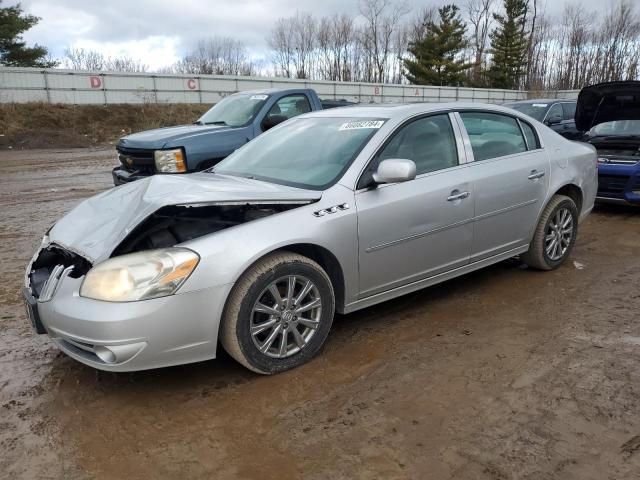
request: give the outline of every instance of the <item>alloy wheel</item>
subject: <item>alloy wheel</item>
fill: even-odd
[[[322,303],[318,289],[312,281],[302,275],[288,275],[277,279],[268,285],[259,296],[252,309],[250,325],[252,341],[261,353],[274,358],[284,358],[295,354],[305,347],[317,331],[322,313]]]
[[[548,224],[545,239],[545,251],[548,258],[553,261],[558,261],[565,255],[571,244],[573,238],[574,224],[572,214],[568,208],[560,208],[554,214]]]

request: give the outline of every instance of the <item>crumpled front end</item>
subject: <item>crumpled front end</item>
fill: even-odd
[[[83,281],[94,266],[121,255],[140,255],[149,250],[171,249],[185,242],[244,223],[253,221],[315,201],[322,194],[252,180],[208,174],[196,174],[182,177],[154,177],[110,190],[84,201],[54,225],[27,267],[23,292],[29,317],[36,331],[48,334],[56,346],[75,359],[96,368],[114,371],[133,371],[199,361],[215,357],[218,328],[225,302],[232,285],[230,281],[199,282],[187,288],[178,287],[171,293],[145,299],[112,301],[105,297],[80,296]]]
[[[23,292],[30,320],[37,333],[48,334],[54,344],[72,358],[98,369],[113,371],[134,371],[199,361],[215,357],[218,325],[225,299],[231,286],[225,285],[148,300],[131,302],[107,302],[82,297],[79,293],[84,277],[92,265],[86,258],[53,243],[45,236],[41,246],[27,268]]]

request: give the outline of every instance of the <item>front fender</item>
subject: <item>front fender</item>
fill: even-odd
[[[357,215],[354,205],[354,191],[340,185],[336,185],[323,193],[322,199],[317,202],[227,229],[180,244],[197,252],[201,258],[200,263],[185,284],[181,287],[181,291],[187,292],[236,282],[249,267],[265,255],[293,244],[307,244],[319,246],[331,252],[336,258],[340,265],[344,279],[345,299],[347,303],[354,300],[357,293],[358,283],[358,254]],[[313,212],[346,203],[349,208],[321,216],[314,216]]]

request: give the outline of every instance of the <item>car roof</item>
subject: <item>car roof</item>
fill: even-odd
[[[285,88],[287,89],[279,88],[258,89],[252,90],[244,90],[236,93],[233,95],[240,94],[248,94],[252,95],[261,94],[267,94],[267,95],[275,93],[279,93],[285,91],[303,91],[308,89],[303,86],[296,88]]]
[[[395,104],[391,103],[387,104],[360,104],[352,106],[339,107],[335,108],[307,113],[299,117],[304,118],[313,118],[317,117],[334,118],[352,117],[359,118],[383,118],[388,119],[405,117],[417,114],[451,110],[466,110],[470,109],[474,110],[481,109],[513,114],[513,110],[493,104],[488,104],[468,102],[455,102],[433,103],[413,102],[415,103]]]
[[[523,104],[544,103],[553,103],[564,102],[562,103],[571,102],[576,102],[576,99],[563,99],[558,98],[554,99],[531,99],[506,102],[504,103],[511,104]]]

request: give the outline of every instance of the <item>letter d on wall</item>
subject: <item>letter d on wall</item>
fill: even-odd
[[[102,84],[101,78],[98,76],[91,76],[90,78],[90,82],[91,88],[101,88]]]

